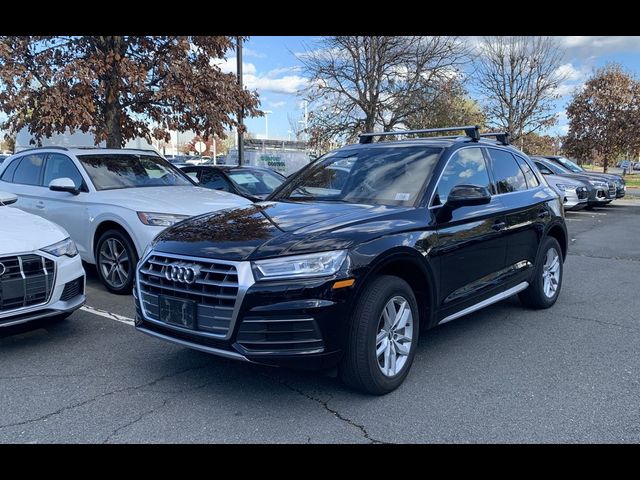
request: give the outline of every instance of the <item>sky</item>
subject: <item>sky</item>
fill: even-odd
[[[248,119],[245,121],[248,131],[258,138],[264,138],[267,128],[269,138],[282,139],[292,138],[290,120],[294,122],[302,120],[303,116],[302,99],[299,93],[307,84],[296,54],[318,47],[319,37],[273,36],[253,36],[244,44],[243,55],[244,82],[247,87],[258,92],[260,97],[262,110],[272,112],[265,117]],[[568,36],[557,37],[565,58],[560,68],[567,74],[568,78],[559,90],[561,97],[556,103],[559,120],[557,125],[545,133],[554,135],[565,134],[568,128],[565,108],[569,101],[571,92],[583,85],[595,68],[601,67],[610,62],[617,62],[640,79],[640,36]],[[236,72],[235,52],[221,66],[227,71]],[[473,42],[475,38],[470,36],[469,41]]]

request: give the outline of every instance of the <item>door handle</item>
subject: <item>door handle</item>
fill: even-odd
[[[492,226],[491,228],[496,231],[500,231],[505,229],[506,227],[506,223],[502,221],[496,221]]]
[[[548,210],[544,209],[538,212],[538,217],[542,219],[546,218],[546,217],[550,216],[550,214]]]
[[[44,209],[45,207],[45,203],[43,201],[39,201],[34,205],[39,209]]]

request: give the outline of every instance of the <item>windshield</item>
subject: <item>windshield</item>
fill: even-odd
[[[551,161],[543,160],[539,162],[550,170],[555,174],[563,174],[572,173],[570,170],[566,169]]]
[[[581,173],[585,170],[574,162],[564,157],[557,157],[557,161],[561,163],[564,167],[572,172],[577,173]]]
[[[274,194],[272,200],[313,201],[325,201],[408,206],[413,205],[421,193],[423,187],[430,177],[441,152],[441,148],[397,145],[379,146],[341,151],[327,154],[285,182],[282,188]]]
[[[160,157],[152,155],[124,154],[95,154],[93,155],[78,155],[79,160],[87,172],[97,190],[107,190],[140,187],[175,186],[189,186],[194,185],[165,160]]]
[[[269,171],[263,170],[238,168],[226,172],[230,180],[241,190],[253,195],[268,195],[283,183],[285,179],[282,177]]]

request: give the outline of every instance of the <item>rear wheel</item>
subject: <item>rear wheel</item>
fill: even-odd
[[[561,289],[563,274],[563,265],[562,252],[558,241],[552,237],[547,237],[543,242],[540,249],[536,267],[528,288],[519,294],[519,298],[524,305],[531,308],[540,309],[548,308],[555,304]]]
[[[414,293],[408,283],[396,276],[380,276],[375,278],[359,298],[351,322],[345,353],[339,368],[342,380],[351,387],[372,394],[385,394],[397,388],[406,378],[414,358],[418,339],[418,308]]]
[[[135,267],[138,261],[136,251],[131,241],[127,235],[118,230],[113,229],[107,231],[100,236],[96,246],[96,267],[99,277],[102,282],[110,292],[118,294],[129,294],[132,290],[135,273]]]

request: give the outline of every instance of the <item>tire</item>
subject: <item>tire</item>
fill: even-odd
[[[96,270],[101,281],[110,292],[123,295],[131,293],[133,286],[135,275],[135,270],[138,259],[136,250],[127,234],[119,230],[112,229],[103,233],[98,240],[95,251],[96,261]],[[111,271],[111,265],[112,265],[110,253],[114,249],[120,265],[119,271]],[[122,252],[126,252],[126,260],[125,258]]]
[[[415,296],[409,284],[400,278],[393,276],[382,275],[374,278],[362,293],[356,304],[350,323],[344,355],[339,366],[339,373],[343,382],[354,389],[371,394],[381,395],[391,392],[403,382],[409,371],[415,355],[419,333],[419,310]],[[404,335],[410,335],[410,341],[406,342],[406,337],[398,336],[390,346],[389,337],[380,331],[384,318],[383,311],[390,301],[396,310],[396,315],[401,311],[402,300],[406,301],[406,308],[410,309],[411,317],[407,317],[406,328],[401,331]],[[405,349],[408,344],[408,354],[397,356],[397,360],[403,364],[394,363],[398,370],[390,375],[383,373],[384,365],[391,365],[391,355],[396,356],[396,344]],[[380,332],[383,336],[383,341],[391,348],[388,358],[384,352],[379,358],[376,354],[376,338]],[[385,343],[378,343],[381,349]]]
[[[543,309],[548,308],[554,305],[559,295],[561,289],[563,277],[563,264],[562,251],[558,242],[554,237],[546,237],[541,244],[538,255],[534,272],[528,288],[518,294],[522,304],[527,307],[535,309]],[[557,277],[555,281],[550,278],[551,284],[556,283],[555,289],[550,296],[550,290],[545,290],[545,277],[548,273],[546,267],[550,262],[554,254],[549,252],[554,252],[557,257]],[[556,278],[555,273],[552,277]]]

